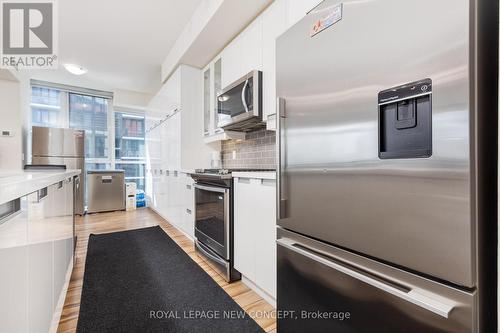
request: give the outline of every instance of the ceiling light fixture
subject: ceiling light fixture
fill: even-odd
[[[82,75],[88,72],[89,71],[85,68],[81,66],[73,64],[64,64],[65,69],[72,74],[77,75]]]

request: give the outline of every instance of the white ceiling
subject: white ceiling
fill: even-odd
[[[58,1],[59,11],[59,70],[40,70],[31,72],[30,77],[38,79],[98,89],[114,90],[119,89],[150,93],[156,92],[160,84],[161,64],[201,0],[65,0]],[[82,76],[75,76],[66,72],[62,65],[64,63],[74,63],[85,67],[90,71]]]

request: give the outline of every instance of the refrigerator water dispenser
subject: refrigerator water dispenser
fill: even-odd
[[[385,90],[379,93],[378,97],[379,109],[379,158],[384,159],[409,158],[425,158],[432,156],[432,82],[429,78],[420,81],[407,84]]]

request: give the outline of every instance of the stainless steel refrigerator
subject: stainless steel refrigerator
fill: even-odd
[[[284,311],[278,321],[278,332],[492,332],[496,329],[497,163],[498,59],[498,1],[434,0],[362,0],[340,1],[331,0],[323,2],[276,40],[279,150],[277,307]]]
[[[84,211],[85,185],[85,154],[84,147],[85,135],[84,131],[70,129],[42,127],[32,126],[32,164],[37,165],[64,165],[69,169],[80,169],[82,173],[80,177],[80,185],[75,195],[75,214],[83,215]]]

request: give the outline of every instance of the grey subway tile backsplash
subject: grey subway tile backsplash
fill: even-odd
[[[257,131],[246,133],[246,140],[231,140],[223,141],[221,153],[223,168],[228,168],[232,169],[236,168],[249,169],[276,169],[276,136],[274,131],[268,131],[263,129]],[[233,150],[236,154],[236,158],[233,160]]]

